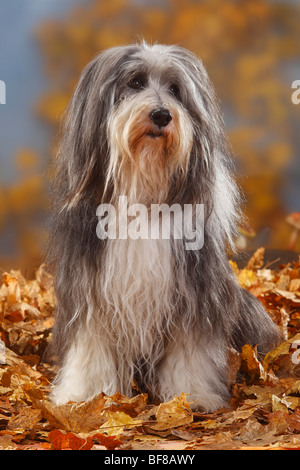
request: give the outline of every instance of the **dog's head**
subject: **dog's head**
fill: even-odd
[[[189,162],[194,140],[194,119],[200,113],[195,109],[201,105],[197,96],[197,85],[199,89],[200,76],[191,76],[192,68],[190,63],[190,71],[183,61],[192,60],[187,52],[175,47],[160,46],[144,47],[125,48],[118,52],[124,55],[118,71],[117,81],[112,102],[108,114],[107,132],[110,155],[107,184],[113,181],[115,190],[123,192],[133,199],[143,203],[145,197],[154,202],[165,202],[169,194],[171,182],[176,179],[177,183],[184,180],[189,167]]]
[[[201,60],[189,51],[177,46],[153,45],[142,44],[111,48],[98,55],[84,70],[67,111],[60,153],[61,176],[65,207],[73,208],[81,201],[91,196],[99,202],[110,202],[120,195],[126,195],[129,201],[147,204],[154,203],[204,203],[208,214],[214,213],[224,221],[234,219],[236,191],[228,172],[228,158],[222,122],[212,86]]]

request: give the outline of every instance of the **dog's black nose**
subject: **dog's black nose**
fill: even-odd
[[[167,109],[156,109],[158,110],[154,110],[150,115],[151,120],[159,127],[161,128],[165,127],[169,124],[172,119],[172,117],[170,113]]]

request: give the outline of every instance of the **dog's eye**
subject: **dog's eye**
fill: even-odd
[[[144,88],[144,84],[142,80],[143,79],[137,78],[133,78],[128,82],[128,86],[131,88],[138,90]]]
[[[180,96],[180,91],[177,85],[176,84],[172,84],[169,89],[170,89],[170,91],[178,100]]]

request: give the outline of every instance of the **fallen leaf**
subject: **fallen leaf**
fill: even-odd
[[[300,293],[300,279],[293,279],[290,281],[289,288],[290,292]]]
[[[245,372],[248,376],[250,382],[258,381],[265,382],[276,382],[276,377],[271,373],[264,368],[263,364],[261,364],[257,357],[257,348],[247,344],[242,347],[241,358],[241,370]]]
[[[193,415],[188,402],[186,398],[186,394],[182,394],[178,397],[175,396],[173,400],[160,404],[155,415],[157,421],[148,425],[151,429],[158,431],[168,430],[174,428],[190,424],[193,420]]]
[[[241,270],[238,275],[238,280],[241,286],[247,288],[248,288],[257,283],[258,278],[254,271],[250,270],[245,268],[246,269]]]
[[[105,421],[103,425],[99,429],[110,436],[120,437],[123,433],[125,429],[129,429],[143,425],[143,421],[135,418],[133,418],[129,415],[123,412],[119,411],[107,411],[105,414]]]
[[[276,348],[268,353],[265,357],[263,361],[263,366],[267,371],[272,370],[279,377],[297,376],[297,374],[300,375],[300,366],[299,361],[294,360],[293,352],[291,350],[293,344],[300,344],[300,332],[294,336],[286,341],[282,343]]]
[[[95,441],[97,442],[101,445],[105,446],[107,450],[113,450],[121,446],[124,443],[119,439],[118,439],[114,436],[104,436],[106,435],[99,433],[95,433],[97,434],[93,434],[92,438],[95,443]]]
[[[288,423],[288,427],[289,431],[293,433],[300,434],[300,407],[297,407],[294,412],[294,413],[290,415],[287,419]]]
[[[3,435],[1,436],[0,437],[0,450],[14,450],[18,448],[17,444],[12,441],[13,437],[10,435]]]
[[[134,397],[130,398],[123,395],[118,392],[110,397],[106,396],[105,399],[106,400],[105,405],[105,409],[109,409],[111,411],[121,411],[130,416],[135,418],[139,414],[145,410],[147,403],[147,398],[148,400],[147,394],[140,394]]]
[[[139,394],[132,398],[116,393],[111,397],[101,394],[89,401],[56,406],[48,398],[49,386],[57,371],[56,367],[41,361],[43,352],[51,340],[51,329],[53,325],[55,300],[52,278],[42,266],[33,280],[27,281],[18,270],[4,274],[0,294],[0,338],[1,342],[0,385],[0,447],[22,450],[72,449],[123,449],[152,450],[193,448],[198,449],[300,449],[299,427],[300,381],[300,348],[300,319],[298,283],[300,276],[300,261],[275,270],[261,267],[262,250],[244,271],[233,265],[234,272],[252,293],[260,299],[272,318],[280,327],[286,338],[274,351],[270,351],[262,361],[258,359],[256,349],[246,344],[241,352],[229,350],[228,373],[228,383],[232,390],[231,408],[221,409],[211,413],[192,412],[187,395],[183,394],[167,402],[156,405],[149,403],[147,394]]]
[[[73,450],[89,450],[93,447],[94,443],[91,437],[83,438],[70,432],[65,432],[58,430],[53,430],[49,432],[48,437],[52,445],[52,450],[64,450],[68,449]]]
[[[13,417],[9,420],[7,428],[11,430],[12,429],[19,429],[30,430],[41,420],[42,416],[41,410],[34,409],[31,407],[27,406],[23,408],[22,408],[19,414],[18,415]]]
[[[246,268],[248,270],[256,270],[262,267],[264,263],[264,260],[265,248],[263,247],[257,249],[248,262]]]
[[[33,401],[33,405],[42,411],[43,417],[48,420],[50,424],[53,428],[57,428],[76,433],[81,432],[89,432],[98,428],[107,420],[103,414],[103,410],[105,403],[105,398],[103,394],[100,394],[90,400],[85,402],[76,403],[72,402],[58,406],[47,400],[40,401],[40,400]]]

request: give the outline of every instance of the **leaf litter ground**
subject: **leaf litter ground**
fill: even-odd
[[[229,407],[209,413],[191,411],[188,395],[184,393],[168,402],[154,405],[149,402],[146,394],[138,393],[131,399],[118,393],[110,397],[102,393],[87,402],[73,403],[57,406],[49,400],[49,389],[56,372],[55,365],[47,361],[45,353],[51,340],[51,331],[54,321],[55,298],[51,276],[45,270],[44,264],[37,270],[35,279],[27,281],[18,270],[4,273],[0,290],[0,449],[33,450],[69,449],[76,450],[102,449],[155,450],[248,449],[300,449],[300,273],[300,260],[274,269],[264,265],[264,249],[260,248],[253,256],[244,269],[239,269],[235,263],[230,263],[241,285],[261,300],[271,317],[279,326],[285,339],[274,351],[270,351],[262,361],[258,359],[255,347],[246,344],[241,352],[230,350],[228,381],[232,390],[232,399]]]

